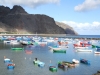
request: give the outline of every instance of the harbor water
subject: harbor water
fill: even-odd
[[[33,45],[31,46],[14,45],[8,44],[10,43],[4,44],[2,41],[0,44],[0,75],[93,75],[95,73],[99,70],[100,70],[100,64],[99,66],[100,60],[100,55],[95,55],[94,52],[75,52],[75,50],[72,43],[68,43],[69,48],[66,51],[66,53],[53,53],[53,51],[48,48],[48,46],[52,46],[55,44],[53,43],[48,43],[47,45],[43,46],[38,45],[36,46]],[[57,66],[59,61],[67,61],[72,62],[72,59],[76,59],[80,60],[82,58],[89,60],[91,64],[90,65],[86,65],[81,63],[77,64],[74,68],[69,68],[65,70],[63,70],[59,68],[58,67],[59,66]],[[8,71],[7,66],[4,62],[4,56],[5,56],[11,59],[16,65],[14,69],[15,70],[9,70]],[[45,63],[45,66],[42,68],[39,67],[33,64],[33,60],[36,58],[39,58],[37,59]],[[57,67],[57,68],[57,72],[51,72],[49,69],[49,65],[51,64]],[[15,50],[11,50],[12,47],[23,47],[24,49],[24,50],[20,50],[16,51]],[[31,54],[26,54],[25,51],[26,50],[31,50],[34,52]]]

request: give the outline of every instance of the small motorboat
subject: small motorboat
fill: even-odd
[[[7,66],[7,69],[14,69],[15,68],[15,64],[11,63],[10,62]]]
[[[56,66],[50,65],[49,68],[49,70],[53,72],[57,72],[57,70]]]
[[[4,61],[4,63],[9,63],[11,60],[9,58],[5,58]]]
[[[39,61],[38,66],[42,68],[43,66],[44,68],[45,64],[44,62],[40,62]]]
[[[76,64],[79,64],[79,60],[75,59],[72,59],[72,62]]]
[[[90,65],[90,61],[85,59],[80,59],[80,62],[84,64]]]
[[[28,54],[32,54],[34,52],[31,50],[25,50],[25,53]]]

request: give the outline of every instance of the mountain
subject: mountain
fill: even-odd
[[[3,29],[4,32],[4,30],[7,31],[9,33],[30,33],[35,34],[37,32],[39,34],[71,34],[76,35],[76,33],[70,26],[63,24],[59,22],[55,22],[55,20],[53,18],[43,14],[29,14],[20,6],[16,5],[12,7],[14,8],[10,9],[9,7],[0,6],[0,14],[1,12],[0,17],[0,30],[2,33],[1,29]]]
[[[69,34],[74,35],[74,34],[78,35],[78,33],[74,31],[74,29],[68,25],[64,23],[60,22],[56,22],[56,26],[57,25],[65,30],[66,34]]]

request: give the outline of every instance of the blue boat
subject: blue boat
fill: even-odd
[[[80,63],[81,63],[85,64],[90,65],[90,61],[85,59],[80,59]]]
[[[10,61],[7,65],[7,69],[14,69],[15,68],[15,64],[11,62]]]
[[[96,48],[98,49],[96,50],[100,52],[100,48]]]
[[[7,66],[7,69],[14,69],[15,65],[13,63],[9,63]]]
[[[45,64],[44,62],[40,62],[39,61],[38,66],[42,68],[43,66],[44,68]]]

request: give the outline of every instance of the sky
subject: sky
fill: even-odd
[[[53,18],[54,18],[55,21],[61,22],[65,23],[70,26],[80,35],[100,35],[100,0],[9,0],[11,1],[7,0],[0,0],[0,5],[8,6],[8,7],[12,8],[14,4],[15,5],[19,5],[22,6],[25,10],[26,11],[30,14],[44,14],[49,16]]]

